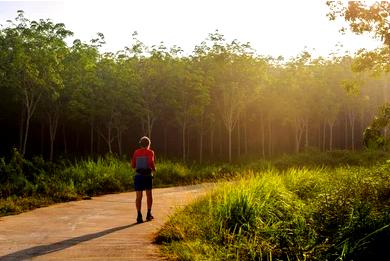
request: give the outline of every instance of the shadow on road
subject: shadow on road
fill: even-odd
[[[51,244],[37,246],[22,250],[0,257],[0,261],[13,260],[22,260],[31,258],[62,250],[86,241],[101,237],[114,232],[135,226],[138,223],[112,228],[100,232],[89,234],[83,236],[72,238],[62,241]]]

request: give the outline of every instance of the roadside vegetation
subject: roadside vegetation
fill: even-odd
[[[15,149],[9,158],[0,158],[0,215],[15,214],[38,207],[44,206],[59,202],[82,199],[87,199],[92,196],[129,191],[133,190],[133,172],[130,166],[129,160],[119,159],[111,154],[94,160],[90,159],[71,161],[65,159],[54,162],[45,161],[41,157],[25,158]],[[161,187],[192,184],[209,181],[230,180],[241,177],[243,172],[259,172],[270,169],[284,170],[293,167],[305,167],[312,168],[325,166],[334,167],[345,165],[368,166],[376,162],[384,162],[389,156],[388,152],[376,151],[364,151],[360,152],[338,151],[323,153],[313,151],[292,155],[286,155],[270,160],[258,159],[244,160],[232,164],[220,163],[196,164],[185,164],[167,160],[157,161],[158,171],[154,181],[154,187]]]
[[[214,191],[176,213],[160,231],[156,239],[162,246],[163,253],[171,259],[184,260],[390,260],[388,245],[390,238],[390,162],[382,162],[369,167],[347,166],[331,168],[325,167],[291,167],[284,170],[273,168],[261,171],[242,170],[240,178],[233,182],[221,182]],[[288,159],[293,159],[303,155],[297,155]],[[326,160],[329,155],[323,155]],[[356,155],[349,154],[355,159]],[[311,160],[316,159],[316,154]]]
[[[56,162],[45,161],[42,157],[25,158],[15,148],[9,158],[0,158],[0,216],[4,215],[15,214],[35,208],[49,205],[55,203],[81,199],[88,199],[92,196],[129,191],[133,191],[133,178],[134,172],[131,168],[129,160],[120,159],[112,155],[108,155],[94,160],[88,159],[75,161],[63,160]],[[163,187],[199,183],[205,181],[214,181],[219,178],[233,176],[236,170],[234,165],[215,164],[211,165],[188,165],[167,160],[158,161],[158,173],[154,180],[154,187]]]

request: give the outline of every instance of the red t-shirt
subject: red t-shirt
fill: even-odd
[[[140,169],[148,168],[152,170],[153,171],[155,171],[154,152],[153,150],[144,148],[136,149],[133,155],[131,163],[132,167],[133,168],[137,169],[142,168]]]

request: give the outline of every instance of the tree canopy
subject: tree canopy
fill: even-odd
[[[69,47],[64,40],[73,33],[62,24],[55,24],[49,20],[30,21],[19,11],[17,18],[0,29],[0,125],[0,155],[7,155],[13,147],[18,147],[21,152],[30,156],[40,154],[52,160],[62,155],[77,157],[113,153],[127,156],[136,146],[140,136],[147,135],[152,138],[152,145],[161,155],[189,160],[232,160],[244,156],[256,155],[267,157],[288,152],[297,152],[307,149],[327,150],[340,149],[356,149],[362,146],[362,134],[376,112],[378,106],[384,103],[389,94],[388,75],[383,74],[375,78],[354,74],[351,68],[380,68],[361,61],[375,53],[385,60],[379,50],[361,52],[357,56],[325,57],[315,58],[306,51],[289,60],[257,54],[248,43],[242,43],[238,40],[229,41],[218,31],[213,32],[196,46],[190,55],[183,55],[180,48],[176,46],[169,48],[162,43],[154,46],[146,46],[134,32],[130,45],[115,53],[101,52],[101,47],[105,42],[103,33],[87,43],[76,39]],[[388,4],[378,4],[373,10],[379,12],[369,24],[377,37],[383,41],[383,52],[388,45],[388,35],[384,33],[388,19],[381,10],[388,10]],[[351,29],[363,32],[369,27],[362,25],[356,14],[366,14],[367,9],[356,3],[347,9],[332,7],[333,15],[347,15],[353,25]],[[359,91],[352,93],[346,90],[345,86],[352,82],[360,85]],[[375,60],[377,66],[381,61]]]

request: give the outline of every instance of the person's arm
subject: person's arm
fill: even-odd
[[[136,150],[133,154],[133,156],[131,160],[131,165],[134,170],[136,166]]]
[[[152,165],[150,166],[152,170],[154,173],[155,175],[156,171],[155,162],[154,153],[152,150],[151,153],[152,151],[151,155],[151,159],[150,157],[151,161],[150,164]]]

